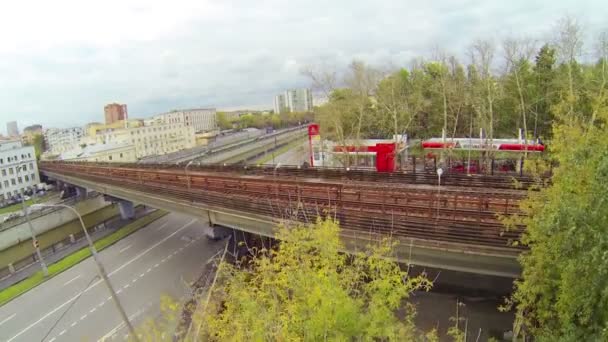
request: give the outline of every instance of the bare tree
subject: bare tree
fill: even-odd
[[[557,35],[555,44],[561,61],[566,65],[568,73],[568,90],[569,116],[572,117],[574,110],[574,104],[576,101],[576,96],[574,86],[573,68],[576,63],[576,59],[580,54],[583,46],[582,33],[581,29],[577,22],[573,17],[566,16],[558,21],[557,28],[558,35]]]
[[[506,71],[512,73],[515,77],[517,92],[518,92],[519,106],[524,132],[524,139],[526,146],[528,133],[527,122],[527,108],[526,101],[523,90],[525,86],[521,73],[521,63],[525,61],[530,61],[535,51],[535,42],[529,39],[523,39],[519,40],[508,38],[503,41],[503,47],[504,57],[506,61]],[[527,149],[524,153],[527,155]]]
[[[491,72],[491,68],[494,56],[494,47],[493,43],[487,40],[478,40],[473,44],[471,54],[472,60],[472,64],[475,65],[480,72],[481,79],[484,85],[484,90],[483,95],[485,104],[483,107],[488,120],[488,136],[491,143],[493,141],[494,127],[494,105],[496,93],[496,87],[495,80]]]
[[[596,102],[593,108],[590,124],[592,127],[594,124],[599,110],[604,101],[605,94],[605,90],[608,80],[608,29],[607,31],[603,31],[599,34],[596,48],[598,59],[599,57],[601,72],[599,89]]]

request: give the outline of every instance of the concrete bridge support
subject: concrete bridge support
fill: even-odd
[[[122,219],[134,219],[135,217],[135,213],[134,206],[133,202],[125,200],[120,200],[116,203],[118,203],[121,216]]]

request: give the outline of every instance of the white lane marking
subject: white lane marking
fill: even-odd
[[[98,306],[100,309],[105,303],[105,301],[101,302],[100,303]]]
[[[72,327],[73,327],[78,323],[76,321],[72,323],[71,326]]]
[[[0,322],[0,326],[1,325],[5,323],[10,320],[16,316],[15,312],[14,314],[13,314]]]
[[[66,333],[66,330],[65,329],[61,331],[58,335],[59,336],[61,336]]]
[[[154,266],[155,268],[159,266],[159,264],[157,262]]]
[[[122,289],[117,289],[119,290],[116,290],[117,295],[118,294],[122,293]]]
[[[179,252],[177,250],[172,253],[174,255],[175,255]]]
[[[125,289],[126,289],[130,287],[130,284],[127,284],[122,287]]]
[[[130,260],[115,270],[108,274],[109,277],[116,273],[123,269],[146,254],[178,233],[182,230],[185,229],[197,221],[197,219],[192,219],[191,221],[185,224],[174,232],[140,253]],[[59,310],[73,301],[81,295],[79,293],[54,309],[48,312],[39,319],[20,331],[15,335],[5,342],[10,342],[14,340],[23,334],[28,331],[33,327]],[[103,280],[98,280],[86,289],[82,291],[83,293],[87,291],[100,284]],[[112,297],[107,297],[109,301]]]
[[[83,314],[85,315],[81,316],[80,320],[82,320],[86,319],[87,315],[88,314]]]
[[[130,243],[129,245],[123,248],[119,251],[119,254],[129,249],[132,245]]]
[[[132,281],[132,283],[135,283],[137,279],[138,278],[134,278]]]
[[[146,273],[141,273],[139,276],[140,278],[144,276],[145,274]]]
[[[54,342],[56,339],[56,337],[54,337],[47,342]]]
[[[111,330],[105,335],[101,337],[98,341],[98,342],[102,342],[110,338],[114,338],[117,333],[120,329],[124,327],[124,322],[122,322],[119,324]],[[133,314],[129,316],[129,320],[132,320],[144,312],[145,310],[142,308]],[[127,340],[130,334],[125,334]]]
[[[146,271],[147,274],[149,272],[153,269],[150,268],[149,267]]]
[[[88,312],[93,313],[98,309],[95,307],[94,307]]]
[[[160,231],[161,230],[167,226],[169,222],[166,222],[158,228],[157,227],[156,231]]]
[[[71,283],[77,279],[81,277],[81,275],[77,275],[77,276],[68,281],[63,284],[63,286],[65,286]]]
[[[112,297],[110,296],[108,296],[106,300],[109,300],[107,301],[111,300]]]

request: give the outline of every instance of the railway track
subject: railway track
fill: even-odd
[[[288,218],[310,223],[318,216],[331,216],[339,220],[342,229],[363,234],[378,234],[491,247],[514,248],[510,243],[519,238],[524,227],[516,227],[506,232],[498,217],[519,214],[518,203],[525,195],[525,191],[509,188],[496,187],[485,189],[478,186],[459,186],[453,185],[438,187],[427,183],[373,182],[368,179],[357,180],[347,175],[346,179],[337,177],[318,178],[318,174],[313,172],[313,177],[305,177],[303,169],[294,174],[268,174],[267,168],[258,168],[254,173],[245,168],[194,167],[186,172],[183,167],[166,166],[162,168],[144,167],[133,164],[121,165],[95,164],[41,163],[41,170],[63,174],[149,193],[159,194],[176,199],[284,219]],[[502,184],[500,179],[496,184]]]

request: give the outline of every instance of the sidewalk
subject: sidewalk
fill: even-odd
[[[103,228],[94,230],[89,227],[89,234],[94,242],[112,233],[130,223],[152,212],[152,209],[138,208],[135,213],[135,219],[131,220],[128,219],[124,220],[118,216],[104,222]],[[48,266],[81,249],[88,246],[86,238],[84,236],[75,242],[58,249],[53,253],[43,253],[43,257],[45,262]],[[31,276],[40,270],[40,264],[38,260],[18,270],[14,273],[1,279],[0,280],[0,290],[7,288]]]

